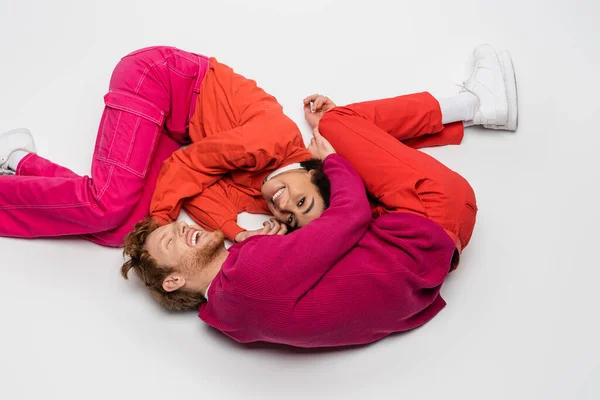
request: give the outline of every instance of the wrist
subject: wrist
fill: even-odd
[[[219,228],[224,234],[227,239],[236,242],[236,238],[239,233],[245,231],[245,229],[244,229],[238,225],[237,224],[236,220],[231,220],[227,221],[220,226]]]
[[[323,161],[324,162],[332,157],[329,157],[336,154],[336,152],[333,152],[331,153],[326,154],[324,158],[322,159]]]
[[[237,243],[241,242],[242,241],[246,238],[247,231],[245,229],[244,231],[240,231],[234,238],[234,242]]]

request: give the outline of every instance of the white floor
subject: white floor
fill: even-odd
[[[425,327],[359,349],[311,352],[262,346],[243,347],[208,329],[193,313],[169,314],[159,308],[136,281],[126,282],[119,276],[120,250],[103,248],[79,239],[23,240],[0,238],[0,399],[159,399],[169,398],[228,399],[600,399],[600,331],[598,316],[599,166],[598,106],[600,54],[598,46],[600,3],[590,0],[541,2],[532,0],[478,1],[221,0],[217,1],[99,0],[0,0],[0,131],[23,126],[33,130],[40,154],[87,175],[109,75],[120,57],[136,48],[165,43],[220,58],[279,98],[287,113],[309,134],[302,117],[301,98],[315,91],[327,94],[340,104],[426,90],[438,95],[452,94],[463,78],[472,47],[484,41],[511,50],[517,73],[520,99],[520,127],[517,134],[470,130],[462,146],[428,151],[469,179],[477,192],[480,210],[473,240],[464,255],[461,268],[450,276],[442,291],[449,305]],[[241,219],[249,227],[260,225],[260,217]]]

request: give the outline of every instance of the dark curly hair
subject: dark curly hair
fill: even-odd
[[[311,182],[317,187],[318,191],[322,198],[324,202],[326,210],[330,205],[330,198],[331,194],[330,181],[326,175],[323,169],[323,161],[319,159],[314,158],[307,161],[301,163],[301,165],[305,170],[310,171],[315,171],[312,176]]]

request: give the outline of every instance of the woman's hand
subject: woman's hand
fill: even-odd
[[[238,243],[252,236],[259,235],[285,235],[287,232],[287,226],[284,224],[282,224],[274,218],[270,218],[269,221],[265,221],[263,224],[263,228],[255,230],[248,230],[238,233],[234,239],[235,242]]]
[[[335,150],[328,140],[323,137],[319,131],[317,127],[313,131],[313,137],[310,142],[308,149],[312,156],[312,157],[317,158],[323,160],[328,156],[337,152]]]
[[[317,94],[312,95],[307,97],[303,100],[305,118],[311,128],[314,129],[318,127],[319,122],[322,117],[324,113],[335,107],[336,105],[332,100],[325,96]]]

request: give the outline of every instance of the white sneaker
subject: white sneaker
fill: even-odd
[[[507,127],[509,123],[509,105],[503,67],[497,53],[490,45],[484,44],[476,47],[473,53],[474,59],[474,70],[470,77],[463,85],[464,90],[468,91],[475,95],[479,100],[480,106],[473,120],[474,124],[497,129],[503,129],[500,127]]]
[[[0,134],[0,174],[7,175],[12,174],[8,167],[8,162],[9,158],[14,151],[19,150],[35,153],[36,149],[33,138],[29,130],[21,128],[13,130]]]

